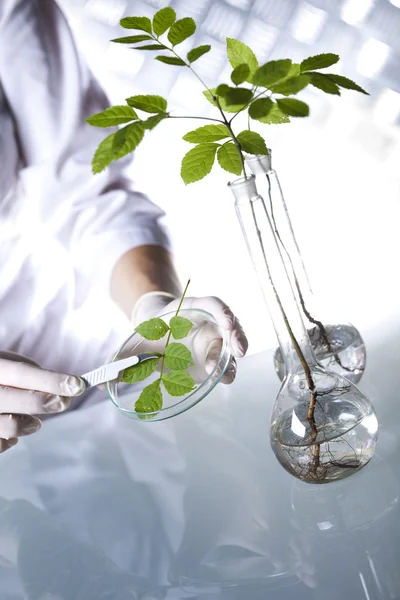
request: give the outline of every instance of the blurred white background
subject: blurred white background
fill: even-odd
[[[300,98],[311,104],[311,116],[307,119],[293,119],[291,124],[270,126],[253,123],[253,128],[263,134],[273,152],[273,164],[278,173],[314,290],[324,311],[343,314],[360,329],[364,336],[378,336],[398,318],[400,305],[398,275],[400,204],[400,0],[175,0],[171,2],[120,0],[58,0],[72,26],[79,47],[113,103],[123,103],[126,97],[139,93],[158,93],[168,98],[169,108],[176,115],[211,115],[213,110],[203,97],[198,81],[183,69],[158,63],[149,52],[141,52],[108,42],[112,38],[127,34],[119,26],[119,19],[126,15],[152,16],[157,9],[171,4],[179,17],[192,16],[199,25],[195,37],[190,39],[189,47],[210,42],[213,51],[194,64],[209,85],[229,81],[229,66],[226,61],[225,37],[236,37],[252,46],[261,63],[273,58],[289,58],[296,62],[319,52],[339,53],[342,61],[330,69],[355,80],[370,92],[370,97],[344,90],[341,98],[327,95],[313,88],[300,93]],[[198,121],[175,120],[162,123],[156,130],[149,132],[135,154],[132,175],[138,187],[164,208],[168,214],[181,280],[192,279],[191,294],[211,294],[220,296],[232,306],[249,335],[252,353],[273,346],[275,338],[236,219],[231,195],[226,186],[230,176],[218,168],[204,181],[185,187],[179,176],[181,158],[191,146],[181,139],[184,133],[201,125]]]

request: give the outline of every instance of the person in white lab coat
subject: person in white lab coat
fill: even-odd
[[[168,236],[163,223],[164,213],[144,195],[133,190],[131,182],[124,174],[125,162],[117,161],[106,172],[96,176],[91,175],[91,156],[105,133],[85,124],[84,118],[107,107],[106,98],[79,57],[70,29],[54,0],[3,0],[0,4],[0,348],[3,352],[0,361],[0,452],[18,443],[18,436],[35,432],[41,426],[36,414],[54,414],[105,395],[99,390],[85,392],[84,382],[78,377],[64,374],[81,374],[101,365],[132,330],[133,324],[176,307],[180,287],[171,256]],[[209,310],[229,333],[234,356],[243,356],[247,348],[247,340],[237,320],[227,306],[217,298],[187,299],[184,304]],[[204,361],[211,363],[218,351],[220,340],[204,338]],[[224,379],[229,383],[235,376],[235,364],[233,360]]]

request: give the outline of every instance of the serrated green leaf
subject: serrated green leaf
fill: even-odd
[[[231,74],[231,78],[232,82],[236,85],[239,85],[247,80],[250,74],[250,70],[249,66],[245,63],[239,65],[235,68],[234,69]]]
[[[227,106],[238,105],[242,105],[246,104],[250,101],[253,96],[253,92],[250,89],[237,87],[238,88],[231,88],[224,94],[223,99]]]
[[[156,59],[157,60],[163,63],[175,66],[186,66],[186,62],[181,59],[176,57],[172,57],[159,55],[159,56],[155,57]]]
[[[187,372],[183,371],[170,371],[172,372],[166,373],[162,376],[162,380],[165,387],[168,393],[172,396],[182,396],[189,393],[195,389],[195,383],[193,379]]]
[[[113,145],[113,152],[116,158],[120,158],[133,151],[137,147],[144,137],[144,128],[141,122],[137,121],[128,125],[117,131],[115,135]]]
[[[154,33],[158,36],[162,35],[174,23],[176,19],[176,14],[174,10],[170,7],[165,7],[156,12],[154,16],[152,21]]]
[[[175,46],[181,43],[196,32],[196,25],[194,20],[189,17],[185,17],[175,22],[171,27],[168,33],[168,39],[174,47]]]
[[[326,53],[309,57],[301,62],[300,66],[301,72],[310,71],[314,70],[328,67],[338,62],[339,60],[339,56],[335,54],[330,53]]]
[[[340,91],[338,85],[335,83],[325,75],[321,73],[311,72],[310,74],[311,84],[315,87],[329,94],[340,95]]]
[[[290,121],[289,117],[281,111],[276,103],[274,103],[270,111],[266,117],[259,118],[258,121],[262,123],[269,124],[278,124],[289,123]]]
[[[282,59],[284,60],[270,61],[268,62],[257,69],[253,76],[253,81],[254,85],[258,85],[269,88],[272,85],[285,78],[288,74],[291,67],[292,63],[290,59]]]
[[[157,368],[158,363],[160,359],[158,357],[156,358],[146,359],[133,366],[129,367],[124,370],[122,375],[121,382],[130,384],[134,384],[145,379],[155,372]]]
[[[92,170],[93,174],[99,173],[105,169],[115,158],[113,151],[113,144],[116,133],[116,131],[105,138],[99,145],[95,152],[94,156],[92,160]]]
[[[210,173],[215,159],[215,155],[219,144],[211,143],[202,143],[189,151],[183,158],[181,168],[181,176],[186,185],[200,180]]]
[[[144,388],[135,404],[135,411],[138,413],[150,413],[159,411],[162,407],[163,403],[162,393],[160,388],[161,380],[157,380]]]
[[[292,64],[287,75],[287,77],[295,77],[299,75],[301,71],[299,63],[292,63]]]
[[[243,151],[251,154],[262,155],[268,155],[268,149],[266,145],[264,140],[261,135],[253,131],[245,130],[238,134],[237,138],[241,146]]]
[[[160,50],[164,50],[165,48],[165,46],[164,45],[155,43],[156,44],[150,44],[139,46],[137,46],[131,49],[138,50],[149,50],[153,51]]]
[[[146,112],[151,113],[156,113],[165,112],[167,108],[167,101],[163,97],[156,95],[136,95],[125,99],[128,105]]]
[[[343,76],[329,73],[329,74],[324,75],[338,85],[343,88],[360,92],[364,94],[369,95],[370,94],[353,81]]]
[[[165,350],[164,357],[164,363],[168,369],[175,371],[182,371],[187,369],[194,364],[191,352],[183,343],[173,342],[168,345]]]
[[[148,33],[152,34],[152,27],[150,19],[146,17],[126,17],[120,20],[120,24],[123,28],[130,29],[134,29],[146,31]]]
[[[121,105],[119,106],[112,106],[99,113],[94,114],[87,118],[86,122],[93,126],[100,127],[110,127],[127,123],[139,118],[136,112],[129,106]]]
[[[194,48],[187,53],[187,58],[189,63],[192,63],[199,59],[202,56],[207,53],[211,50],[211,46],[209,45],[202,45],[195,48]]]
[[[211,104],[215,106],[217,105],[213,97],[215,95],[219,96],[219,102],[222,110],[226,112],[235,113],[242,109],[245,105],[243,104],[230,106],[225,103],[224,97],[217,94],[217,89],[227,84],[222,84],[216,88],[212,88],[208,90],[203,91],[203,94]],[[230,90],[229,86],[225,86]]]
[[[139,42],[151,40],[153,39],[150,35],[146,35],[144,34],[142,35],[128,36],[112,39],[111,41],[116,43],[129,44],[137,43]]]
[[[218,162],[223,169],[229,172],[237,175],[241,175],[242,171],[242,165],[238,149],[232,141],[221,146],[218,150],[217,156]]]
[[[269,98],[259,98],[250,104],[249,109],[249,116],[253,119],[260,119],[268,115],[273,106],[273,101]]]
[[[306,87],[310,82],[311,78],[310,75],[303,74],[298,76],[292,77],[286,79],[282,82],[275,85],[270,88],[273,93],[277,93],[288,96],[294,94],[296,94]]]
[[[193,326],[193,323],[189,320],[178,315],[171,318],[170,323],[170,327],[173,339],[182,339],[186,337]]]
[[[277,103],[282,112],[288,115],[296,117],[305,117],[309,115],[309,108],[307,104],[303,102],[293,98],[286,98],[282,99],[277,99]]]
[[[152,116],[142,122],[143,127],[148,130],[152,130],[155,127],[163,120],[168,117],[168,113],[161,113]]]
[[[183,136],[184,140],[191,143],[196,143],[213,142],[224,139],[231,136],[230,132],[226,126],[222,124],[218,125],[210,124],[211,125],[206,125],[189,132]]]
[[[256,57],[253,51],[247,45],[240,41],[233,38],[227,38],[226,42],[227,44],[227,53],[228,59],[231,65],[234,69],[242,64],[247,64],[250,70],[250,74],[247,78],[247,81],[252,82],[252,76],[258,67],[258,62]]]
[[[151,340],[158,340],[164,337],[169,330],[168,326],[162,319],[158,318],[153,318],[140,324],[135,328],[136,332],[146,339]]]

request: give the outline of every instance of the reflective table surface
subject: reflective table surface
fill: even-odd
[[[400,337],[393,327],[365,337],[369,354],[367,368],[360,386],[374,403],[381,426],[376,456],[364,470],[344,481],[322,486],[311,486],[295,480],[278,465],[269,446],[269,417],[280,384],[273,370],[271,351],[241,360],[237,381],[230,387],[220,385],[205,400],[189,412],[165,422],[143,423],[127,419],[108,401],[46,421],[40,431],[0,457],[0,600],[112,600],[177,598],[245,600],[272,599],[282,600],[334,599],[365,600],[400,598],[400,462],[399,457],[400,403]]]

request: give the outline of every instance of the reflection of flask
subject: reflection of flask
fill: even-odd
[[[265,185],[267,201],[266,205],[277,237],[282,249],[282,254],[302,311],[303,320],[306,326],[318,363],[356,383],[360,380],[366,365],[366,352],[364,343],[359,332],[352,324],[327,318],[317,304],[313,295],[299,246],[297,242],[277,174],[271,167],[271,154],[247,157],[246,161],[252,171]],[[278,347],[275,354],[275,365],[278,375],[282,381],[285,374],[285,367],[282,355]]]
[[[371,403],[351,382],[337,373],[329,371],[318,364],[311,345],[296,301],[282,256],[282,249],[277,240],[264,200],[257,192],[254,174],[246,179],[240,179],[230,184],[235,200],[236,211],[255,267],[277,336],[284,361],[286,374],[273,409],[271,428],[271,444],[277,458],[284,468],[297,478],[312,483],[324,483],[347,477],[366,465],[374,453],[377,437],[378,423]]]

